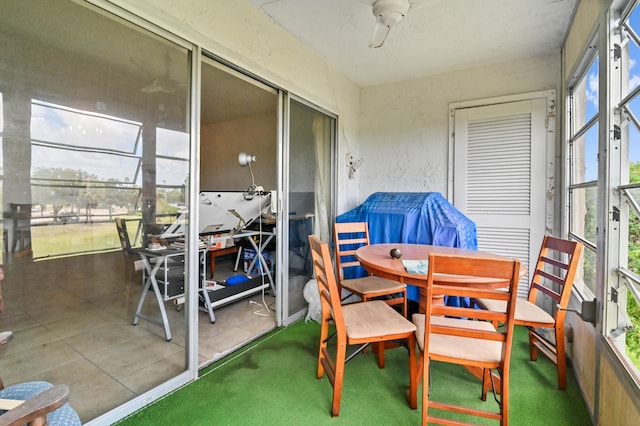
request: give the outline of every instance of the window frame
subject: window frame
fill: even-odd
[[[600,106],[596,114],[591,117],[586,117],[584,124],[575,125],[574,113],[578,110],[575,105],[576,99],[575,90],[582,82],[586,81],[595,61],[599,61],[599,51],[597,41],[597,35],[592,40],[570,83],[567,88],[567,103],[568,107],[567,116],[567,124],[565,151],[565,178],[567,183],[566,188],[566,211],[564,227],[567,231],[568,238],[582,243],[585,247],[584,258],[588,252],[597,257],[598,246],[597,241],[589,241],[583,233],[577,232],[573,226],[573,192],[580,190],[587,190],[591,188],[598,190],[599,180],[583,180],[579,182],[574,182],[575,175],[574,171],[575,163],[574,155],[576,151],[575,144],[596,126],[599,126],[600,112]],[[593,289],[589,288],[584,281],[578,278],[573,289],[579,300],[592,300],[596,291],[595,284]],[[584,269],[577,276],[584,278]]]

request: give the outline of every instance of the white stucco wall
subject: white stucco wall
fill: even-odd
[[[359,181],[358,197],[348,209],[365,200],[367,196],[376,191],[437,191],[447,196],[449,103],[514,94],[560,88],[560,53],[420,78],[398,83],[363,89],[361,99],[360,142],[354,155],[363,161],[357,173]]]

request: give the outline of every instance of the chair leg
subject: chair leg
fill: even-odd
[[[415,357],[417,362],[413,370],[410,367],[410,372],[413,371],[414,377],[413,382],[413,386],[411,386],[412,383],[410,378],[410,387],[409,391],[408,400],[410,408],[414,410],[417,409],[417,398],[418,388],[422,380],[423,359],[423,355],[422,351],[419,351],[417,357]]]
[[[338,342],[336,357],[335,370],[332,383],[333,389],[332,408],[331,413],[333,417],[339,416],[341,397],[344,374],[346,351],[347,346],[345,342]]]
[[[491,376],[491,372],[489,369],[485,368],[484,370],[483,368],[482,381],[482,388],[481,399],[482,401],[486,401],[486,397],[488,388],[491,386],[491,379],[490,374]]]
[[[319,348],[317,364],[317,378],[320,379],[324,376],[324,364],[323,360],[327,351],[328,341],[328,335],[329,327],[327,319],[322,319],[321,326],[319,344]]]
[[[502,371],[501,378],[501,389],[499,401],[500,415],[501,415],[500,424],[502,426],[508,426],[508,417],[509,383],[509,375]]]
[[[566,360],[564,340],[564,331],[563,327],[556,327],[556,359],[558,379],[558,383],[559,389],[564,390],[566,389]]]
[[[379,342],[374,344],[375,346],[375,352],[377,352],[377,358],[378,368],[383,369],[385,365],[384,344],[384,342]]]
[[[529,339],[530,359],[532,361],[537,361],[537,350],[535,346],[535,342],[537,338],[534,333],[530,330],[529,331]]]
[[[406,288],[405,290],[402,294],[402,300],[403,298],[402,307],[402,313],[405,318],[407,318],[408,312],[407,300],[406,293]]]
[[[422,382],[423,386],[422,395],[422,425],[428,425],[428,417],[429,395],[430,371],[430,361],[427,359],[428,364],[426,369],[423,366],[422,377]]]
[[[414,333],[412,333],[407,342],[409,351],[409,380],[410,378],[409,390],[410,400],[409,398],[410,407],[413,409],[417,402],[411,400],[411,395],[417,395],[418,380],[416,373],[417,369],[416,360],[416,338]]]

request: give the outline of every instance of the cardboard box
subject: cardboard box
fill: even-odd
[[[218,249],[230,247],[234,246],[234,240],[229,232],[225,234],[215,234],[211,237],[210,246],[213,249]]]
[[[245,272],[252,276],[257,276],[262,275],[262,265],[258,264],[261,262],[256,262],[253,267],[250,271],[248,269],[256,254],[255,250],[247,248],[243,248],[243,263]],[[273,273],[275,268],[275,251],[263,251],[262,254],[269,268],[269,272]]]

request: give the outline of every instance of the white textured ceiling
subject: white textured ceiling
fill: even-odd
[[[331,64],[360,86],[376,85],[484,65],[540,55],[560,50],[573,15],[577,0],[411,0],[412,6],[403,21],[392,28],[383,46],[376,49],[367,47],[376,21],[370,5],[377,0],[248,0],[295,37],[319,53]]]

